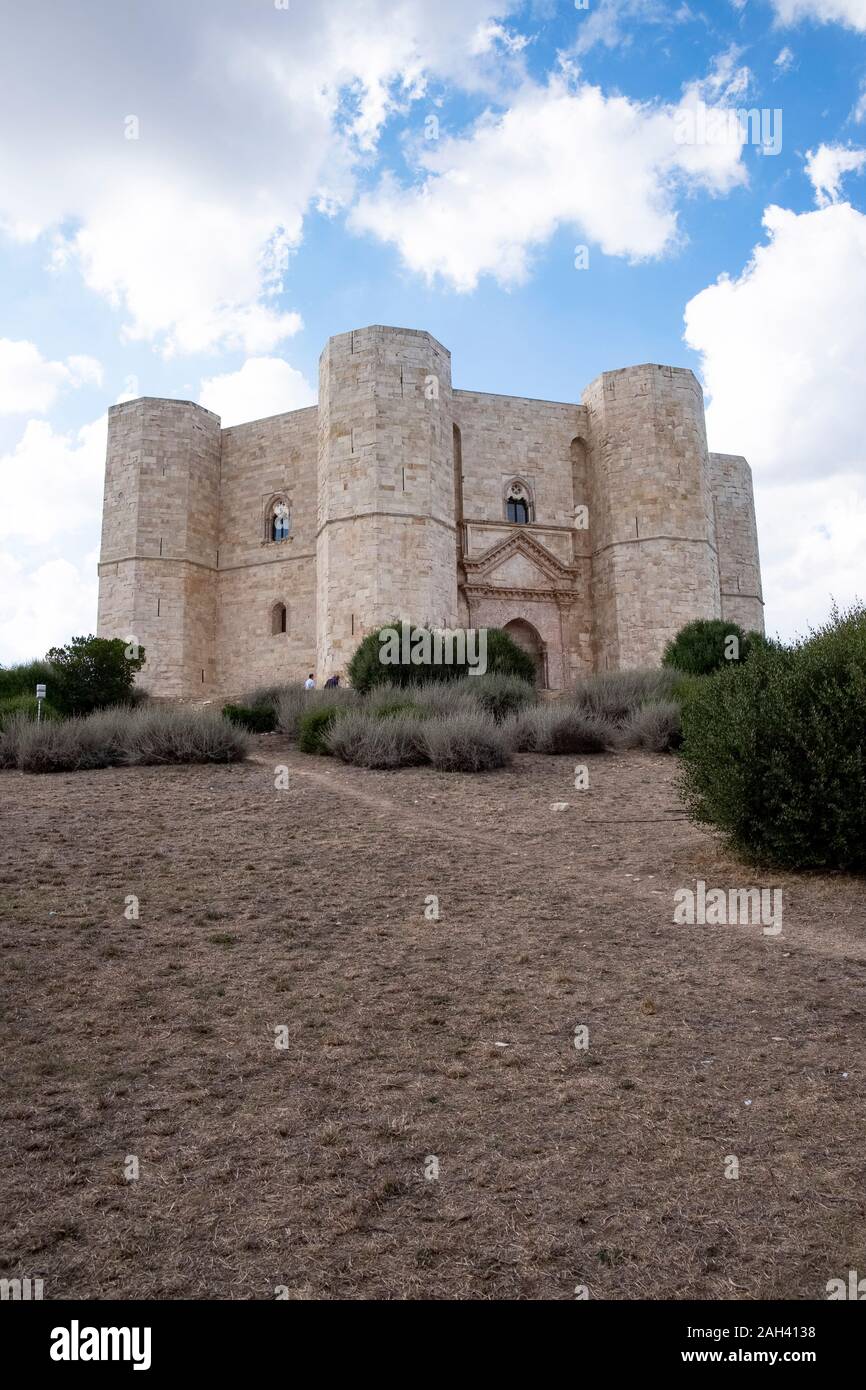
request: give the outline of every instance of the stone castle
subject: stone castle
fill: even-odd
[[[99,635],[137,638],[147,652],[139,683],[157,696],[232,697],[257,684],[295,681],[314,671],[319,684],[344,667],[366,631],[398,617],[438,627],[504,628],[534,656],[541,685],[558,690],[586,672],[657,663],[668,639],[693,617],[721,617],[763,631],[763,605],[750,468],[743,457],[707,453],[702,390],[691,370],[647,364],[600,374],[575,404],[452,389],[450,353],[427,332],[375,326],[331,337],[321,357],[318,405],[222,430],[219,417],[192,402],[145,397],[110,408],[99,587]]]

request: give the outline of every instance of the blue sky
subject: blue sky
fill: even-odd
[[[617,0],[440,0],[215,0],[208,3],[54,0],[36,7],[0,0],[0,591],[0,663],[27,658],[94,625],[106,408],[116,400],[143,393],[199,399],[230,423],[312,402],[319,354],[327,336],[375,321],[428,329],[451,349],[456,386],[573,401],[600,371],[649,360],[692,367],[707,390],[709,447],[748,455],[754,474],[769,630],[790,636],[825,617],[831,601],[866,597],[866,215],[866,0],[713,0],[712,4]],[[762,112],[774,154],[745,138],[735,112]],[[585,246],[586,268],[575,268],[575,248]]]

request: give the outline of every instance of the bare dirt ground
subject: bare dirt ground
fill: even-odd
[[[117,770],[39,777],[0,773],[3,1050],[0,1275],[44,1277],[46,1298],[273,1298],[278,1287],[299,1298],[573,1298],[579,1284],[594,1298],[825,1298],[826,1280],[866,1268],[866,1188],[863,985],[866,978],[866,888],[852,878],[754,874],[683,817],[672,760],[639,754],[589,758],[590,790],[573,789],[574,758],[521,757],[505,772],[470,778],[420,769],[374,774],[294,753],[280,738],[261,738],[245,766]],[[770,938],[757,926],[674,926],[672,893],[702,877],[712,887],[782,886],[785,930]],[[274,764],[289,765],[289,790],[274,790]],[[575,1026],[589,1026],[589,1050],[574,1048]],[[139,921],[123,916],[129,894],[140,899]],[[427,895],[438,895],[440,920],[425,918]],[[128,1155],[140,1160],[138,1181],[123,1175]],[[739,1179],[724,1177],[729,1155],[739,1159]]]

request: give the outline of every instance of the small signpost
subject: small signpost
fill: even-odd
[[[37,722],[40,723],[41,721],[42,701],[46,698],[46,686],[43,682],[36,685],[36,695],[38,704],[37,717]]]

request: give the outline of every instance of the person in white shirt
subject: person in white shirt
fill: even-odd
[[[314,673],[310,672],[308,677],[304,683],[304,688],[308,690],[315,689],[315,682]]]

